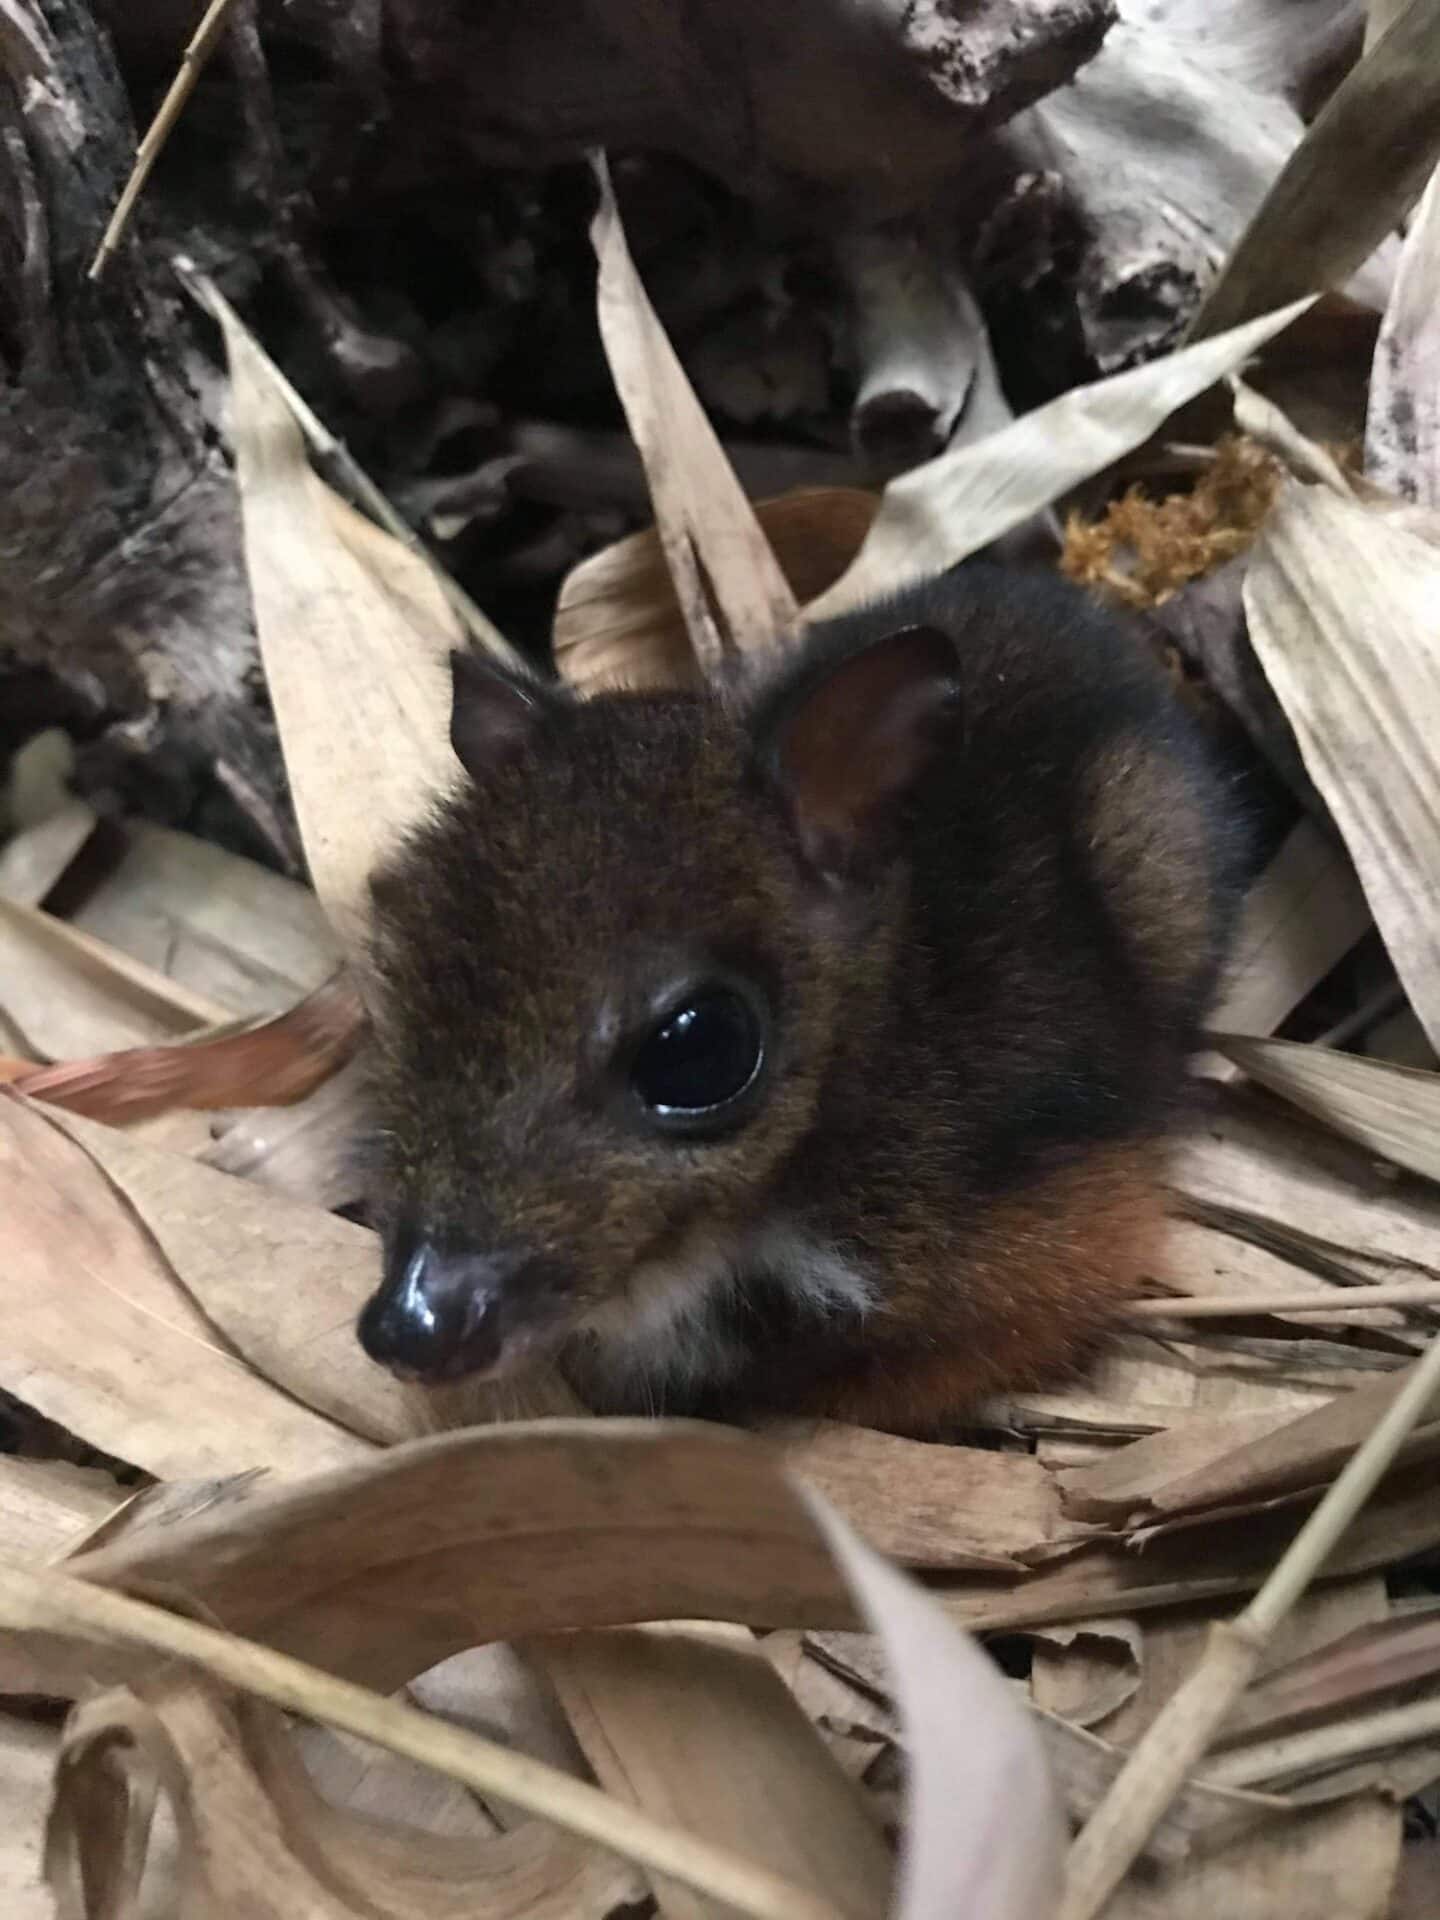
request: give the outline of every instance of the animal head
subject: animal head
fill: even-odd
[[[724,1244],[762,1218],[777,1174],[814,1124],[827,1065],[880,1015],[904,883],[900,828],[906,802],[951,722],[954,645],[933,629],[908,627],[858,650],[803,661],[752,700],[628,693],[581,702],[555,688],[514,680],[477,655],[455,656],[452,740],[465,781],[373,880],[378,1175],[374,1209],[385,1241],[385,1279],[361,1318],[360,1339],[372,1357],[416,1378],[502,1372],[640,1304],[646,1275]]]

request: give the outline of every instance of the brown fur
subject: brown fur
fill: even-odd
[[[1236,893],[1231,811],[1201,746],[1140,641],[1061,583],[974,566],[816,635],[774,686],[741,703],[687,696],[548,697],[456,714],[471,776],[376,882],[378,1217],[400,1267],[407,1234],[502,1267],[506,1346],[562,1340],[571,1375],[597,1406],[714,1413],[806,1407],[913,1425],[960,1412],[975,1395],[1070,1366],[1135,1280],[1158,1222],[1156,1155],[1181,1101],[1184,1058],[1220,964]],[[704,1142],[660,1138],[637,1122],[617,1060],[678,984],[720,972],[750,981],[772,1010],[767,1081],[742,1126]],[[703,1311],[659,1334],[656,1365],[638,1373],[616,1359],[614,1328],[640,1328],[677,1276],[711,1274]],[[819,1299],[835,1273],[870,1289],[864,1305]],[[828,702],[846,724],[813,724]]]

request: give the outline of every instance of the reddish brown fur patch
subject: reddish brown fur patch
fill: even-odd
[[[1165,1205],[1154,1143],[1128,1144],[1094,1156],[994,1208],[974,1232],[962,1280],[918,1256],[888,1302],[883,1342],[872,1322],[872,1360],[811,1401],[807,1411],[897,1430],[925,1431],[953,1422],[989,1393],[1055,1381],[1082,1362],[1120,1303],[1134,1297],[1154,1267],[1165,1230]],[[906,1351],[900,1344],[906,1335],[920,1343]]]

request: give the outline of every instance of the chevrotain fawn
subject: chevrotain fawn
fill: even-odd
[[[975,563],[812,632],[759,686],[579,698],[456,655],[452,738],[465,778],[375,879],[377,1221],[384,1234],[386,1276],[359,1323],[366,1351],[410,1378],[494,1375],[551,1356],[595,1409],[741,1416],[766,1411],[822,1412],[916,1431],[956,1416],[980,1394],[1064,1373],[1150,1271],[1163,1241],[1163,1149],[1184,1100],[1184,1063],[1222,963],[1237,900],[1241,836],[1228,787],[1142,640],[1059,579]]]

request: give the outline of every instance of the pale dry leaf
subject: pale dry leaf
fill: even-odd
[[[55,1730],[7,1713],[0,1713],[0,1910],[8,1920],[56,1920],[55,1904],[43,1877],[43,1838],[59,1743]]]
[[[245,1017],[272,1013],[322,985],[339,963],[339,945],[311,888],[192,835],[134,819],[123,824],[123,847],[74,909],[72,923],[185,987]]]
[[[59,1460],[21,1458],[0,1454],[0,1554],[46,1562],[74,1549],[129,1497],[126,1491],[109,1473]]]
[[[1213,1027],[1245,1034],[1268,1034],[1276,1028],[1361,938],[1370,925],[1370,912],[1361,887],[1344,852],[1311,821],[1303,819],[1291,832],[1247,893],[1220,1001],[1209,1020]]]
[[[1058,1905],[1064,1829],[1044,1749],[1021,1704],[978,1648],[955,1631],[923,1594],[858,1539],[833,1511],[812,1499],[812,1512],[881,1642],[890,1672],[892,1694],[901,1719],[911,1778],[894,1920],[1049,1920]]]
[[[229,1010],[172,982],[159,973],[54,916],[0,897],[0,1015],[38,1059],[63,1058],[170,1039],[228,1020]]]
[[[1112,1716],[1136,1691],[1141,1683],[1143,1652],[1142,1632],[1139,1622],[1119,1615],[1032,1628],[1032,1682],[1038,1695],[1042,1692],[1052,1710],[1073,1725],[1089,1731]]]
[[[1298,1262],[1340,1258],[1348,1269],[1372,1278],[1440,1277],[1440,1198],[1427,1187],[1412,1184],[1401,1190],[1374,1159],[1348,1142],[1293,1121],[1277,1106],[1258,1113],[1248,1102],[1227,1101],[1181,1144],[1172,1162],[1172,1182],[1186,1207]]]
[[[0,1165],[6,1256],[0,1267],[0,1385],[103,1450],[158,1474],[193,1475],[264,1462],[288,1469],[354,1459],[365,1443],[284,1395],[233,1353],[181,1284],[142,1224],[91,1159],[39,1109],[0,1091]]]
[[[249,1105],[283,1106],[299,1100],[334,1075],[352,1056],[365,1030],[360,999],[348,976],[341,974],[283,1013],[242,1029],[187,1044],[122,1050],[83,1060],[71,1060],[22,1075],[15,1083],[18,1092],[112,1124],[123,1124],[181,1108],[210,1110]]]
[[[1432,1044],[1440,1040],[1440,921],[1430,907],[1434,875],[1440,868],[1440,551],[1419,536],[1328,491],[1291,484],[1283,491],[1255,549],[1243,592],[1251,638],[1271,685],[1287,713],[1309,772],[1342,832],[1389,952]]]
[[[69,1166],[72,1178],[86,1186],[108,1180],[134,1211],[168,1276],[169,1286],[182,1292],[212,1342],[238,1358],[260,1389],[268,1389],[277,1410],[310,1408],[350,1442],[349,1458],[365,1439],[386,1444],[424,1431],[418,1393],[366,1359],[354,1334],[355,1320],[380,1275],[379,1244],[371,1231],[310,1206],[301,1205],[80,1116],[56,1113],[49,1142],[34,1135],[35,1113],[27,1134],[48,1167]],[[182,1478],[205,1472],[211,1463],[230,1468],[280,1464],[277,1454],[234,1447],[227,1457],[211,1450],[188,1466],[183,1464],[188,1407],[170,1407],[160,1394],[150,1424],[175,1421],[168,1473]],[[159,1471],[122,1445],[115,1452]],[[343,1447],[326,1458],[348,1457]]]
[[[680,1829],[747,1854],[784,1877],[828,1895],[838,1908],[879,1915],[886,1911],[891,1875],[889,1850],[858,1788],[843,1773],[749,1633],[738,1627],[693,1623],[567,1635],[544,1643],[545,1666],[602,1786],[674,1822]],[[665,1920],[722,1920],[719,1908],[692,1889],[657,1880],[655,1892]]]
[[[557,602],[552,636],[557,672],[583,695],[616,688],[699,685],[702,677],[657,533],[651,529],[624,538],[579,562],[564,579]],[[878,496],[855,488],[802,489],[754,504],[753,511],[795,597],[804,603],[830,587],[852,561],[879,507]]]
[[[1440,169],[1434,172],[1406,236],[1391,298],[1377,340],[1371,378],[1365,440],[1366,475],[1394,495],[1440,510]]]
[[[1277,1040],[1217,1035],[1214,1042],[1242,1071],[1315,1118],[1381,1158],[1440,1182],[1440,1073],[1395,1065],[1379,1060]]]
[[[75,798],[15,834],[0,847],[0,896],[25,905],[40,905],[89,840],[98,819],[90,805]]]
[[[600,200],[591,233],[598,264],[597,307],[600,332],[615,385],[644,465],[659,534],[696,660],[708,676],[731,654],[761,653],[782,642],[796,624],[797,604],[771,548],[649,300],[631,259],[607,166],[597,160]]]
[[[979,442],[942,455],[889,482],[881,508],[854,563],[833,587],[803,609],[807,621],[821,620],[877,598],[965,559],[1145,441],[1172,412],[1238,367],[1311,304],[1305,300],[1266,315],[1224,335],[1066,393]]]
[[[1190,328],[1192,340],[1214,336],[1281,302],[1341,285],[1389,234],[1418,196],[1440,150],[1440,13],[1431,0],[1410,0],[1375,46],[1341,81],[1285,164],[1209,292]]]
[[[367,880],[376,859],[450,782],[448,650],[460,637],[457,619],[437,596],[424,627],[413,620],[413,598],[390,592],[385,577],[341,539],[325,488],[307,462],[304,439],[262,355],[234,321],[222,318],[231,378],[231,410],[247,564],[266,679],[281,733],[290,787],[315,889],[342,940],[361,939],[367,918]]]

